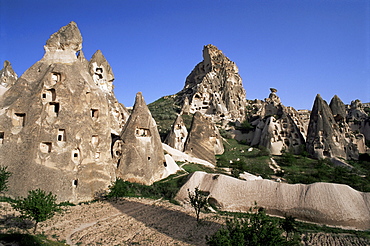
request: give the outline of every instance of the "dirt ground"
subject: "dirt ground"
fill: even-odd
[[[66,211],[45,222],[39,224],[37,232],[46,234],[50,239],[63,241],[70,245],[186,245],[206,245],[206,235],[211,235],[219,229],[224,220],[215,214],[201,214],[202,222],[198,225],[195,218],[195,213],[190,207],[186,208],[172,204],[167,201],[146,199],[142,198],[123,198],[116,201],[101,201],[74,206],[65,207]],[[8,230],[24,232],[32,232],[32,224],[19,223],[16,218],[18,214],[11,209],[8,204],[2,202],[3,212],[1,219],[6,225]]]

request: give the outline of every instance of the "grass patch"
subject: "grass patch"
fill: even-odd
[[[153,185],[149,186],[136,183],[132,183],[118,179],[114,183],[110,188],[110,191],[107,196],[108,198],[129,197],[143,197],[155,199],[163,198],[172,201],[180,188],[185,183],[187,179],[187,175],[181,175],[185,173],[182,173],[181,172],[170,176],[163,180],[153,183]]]
[[[224,154],[216,156],[217,164],[218,167],[225,167],[232,168],[233,172],[236,177],[240,173],[245,171],[252,174],[265,178],[269,178],[274,173],[269,167],[270,158],[267,152],[263,149],[254,148],[250,149],[252,147],[239,143],[233,139],[227,139],[224,143],[225,150]]]
[[[171,95],[169,96],[165,96],[159,99],[152,103],[148,104],[148,107],[151,113],[157,124],[158,128],[162,141],[164,141],[165,138],[169,132],[171,128],[171,126],[174,122],[176,118],[178,113],[180,113],[181,109],[178,105],[175,104],[175,95]]]
[[[284,173],[280,173],[283,178],[289,183],[293,184],[298,183],[309,184],[317,182],[323,182],[344,184],[348,185],[357,190],[364,192],[370,192],[370,162],[365,160],[361,161],[348,161],[355,168],[351,169],[343,167],[335,166],[328,159],[321,160],[317,160],[289,153],[285,153],[281,156],[275,156],[274,158],[284,171]]]

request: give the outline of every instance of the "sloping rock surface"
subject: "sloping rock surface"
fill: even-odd
[[[346,185],[327,183],[316,183],[308,185],[279,183],[268,180],[243,181],[229,176],[218,174],[209,174],[202,172],[195,172],[184,185],[177,194],[176,199],[182,202],[188,202],[188,189],[193,190],[197,187],[203,191],[209,192],[209,201],[223,210],[228,211],[248,211],[257,201],[257,205],[266,209],[267,213],[280,216],[291,215],[299,219],[307,221],[336,226],[350,227],[360,229],[370,229],[370,193],[365,193],[359,192]]]

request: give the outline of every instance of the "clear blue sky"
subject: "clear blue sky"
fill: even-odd
[[[270,87],[276,88],[284,105],[302,109],[311,109],[316,94],[320,93],[323,98],[329,102],[335,93],[346,103],[358,98],[363,102],[370,102],[370,0],[257,0],[253,1],[243,0],[146,0],[88,1],[0,0],[0,61],[9,60],[18,75],[42,58],[44,53],[43,46],[50,35],[71,21],[75,21],[79,27],[83,37],[83,50],[88,60],[100,48],[112,67],[115,77],[115,93],[118,100],[126,106],[132,106],[136,92],[142,91],[147,103],[152,102],[162,96],[174,94],[182,89],[187,76],[198,62],[202,61],[202,53],[203,45],[210,44],[216,45],[228,57],[238,65],[248,99],[263,99],[268,96]]]

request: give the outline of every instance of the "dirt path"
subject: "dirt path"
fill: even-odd
[[[134,198],[127,198],[116,201],[103,201],[68,207],[66,211],[62,214],[57,215],[52,219],[39,225],[38,233],[42,232],[53,240],[65,241],[69,245],[159,245],[206,245],[205,236],[213,234],[220,227],[223,220],[212,214],[202,214],[204,221],[198,226],[194,216],[194,212],[190,209],[177,206],[166,201]],[[15,213],[9,210],[8,214]],[[12,229],[16,229],[15,225]]]

